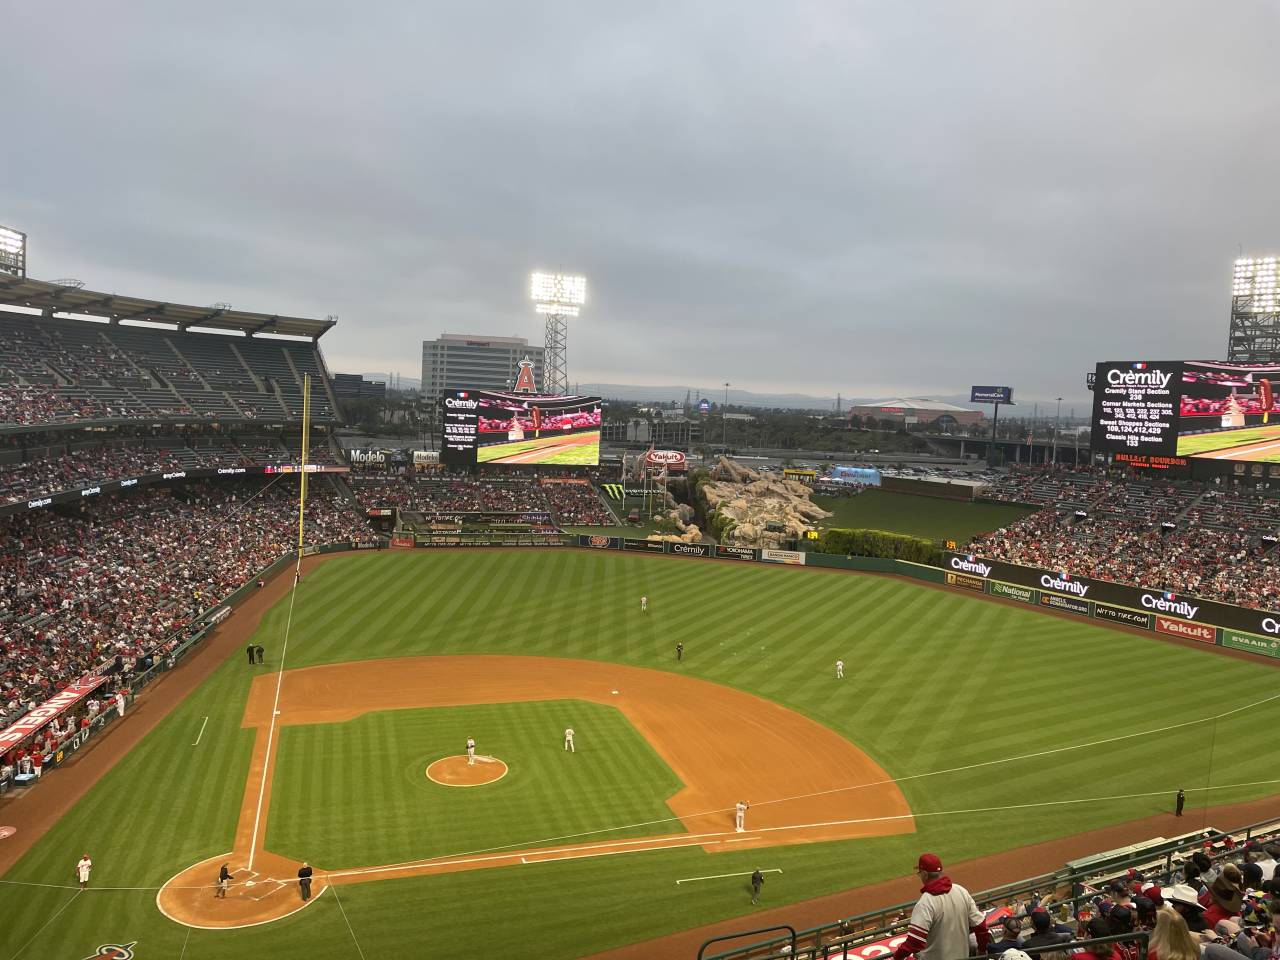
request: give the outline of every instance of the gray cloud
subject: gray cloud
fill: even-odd
[[[1025,400],[1063,395],[1084,407],[1083,375],[1098,358],[1220,356],[1225,350],[1230,262],[1238,250],[1276,252],[1277,194],[1272,185],[1278,91],[1271,48],[1280,16],[1273,3],[1083,2],[652,4],[626,9],[600,4],[167,4],[144,2],[9,11],[6,175],[0,182],[0,218],[29,232],[33,276],[77,276],[96,289],[342,319],[322,344],[335,369],[391,369],[416,377],[419,341],[446,330],[541,336],[524,294],[530,268],[562,268],[589,276],[590,304],[570,335],[570,377],[586,381],[700,383],[849,395],[957,393],[973,382],[1010,382]]]

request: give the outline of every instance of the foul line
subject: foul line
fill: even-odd
[[[693,882],[753,875],[751,871],[730,873],[725,874],[690,878],[678,879],[674,882],[678,885],[687,882]],[[762,874],[775,873],[781,873],[784,871],[780,868],[768,869],[757,871]]]
[[[73,896],[41,926],[31,938],[25,943],[11,956],[10,960],[14,960],[27,949],[50,924],[80,895],[84,888],[79,888]]]
[[[300,582],[300,571],[302,559],[302,552],[300,548],[295,571],[294,581],[290,591],[290,600],[284,633],[276,686],[269,725],[258,799],[256,808],[247,869],[253,868],[262,810],[267,785],[270,779],[271,752],[285,665],[288,644],[297,590]]]
[[[350,935],[359,955],[361,960],[365,960],[365,956],[348,918],[345,909],[342,905],[336,886],[333,886],[335,899],[336,899]]]
[[[209,717],[205,716],[201,727],[197,737],[192,746],[197,746],[201,739],[204,731],[206,727]]]

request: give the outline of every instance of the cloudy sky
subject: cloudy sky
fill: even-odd
[[[1232,258],[1280,250],[1280,101],[1275,49],[1280,4],[1090,0],[643,3],[221,2],[70,2],[7,5],[0,221],[30,233],[29,275],[79,278],[94,290],[341,319],[321,343],[334,370],[420,372],[420,341],[446,331],[542,337],[541,324],[526,301],[528,271],[542,267],[587,275],[590,303],[570,334],[570,380],[642,384],[685,383],[852,396],[957,394],[973,383],[1011,383],[1020,399],[1086,400],[1082,377],[1098,358],[1220,357],[1225,353]]]

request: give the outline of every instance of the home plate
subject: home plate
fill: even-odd
[[[256,885],[256,881],[252,880],[247,880],[244,885],[247,887],[252,887]]]
[[[17,828],[12,826],[0,826],[0,839],[6,839],[17,832]]]
[[[612,694],[616,695],[620,692],[616,689],[611,691]]]

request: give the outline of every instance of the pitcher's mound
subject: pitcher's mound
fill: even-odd
[[[469,764],[465,755],[442,758],[431,763],[425,770],[427,778],[436,783],[447,786],[460,787],[470,787],[484,785],[495,782],[505,776],[508,771],[507,765],[499,759],[490,757],[477,757],[474,764]]]

